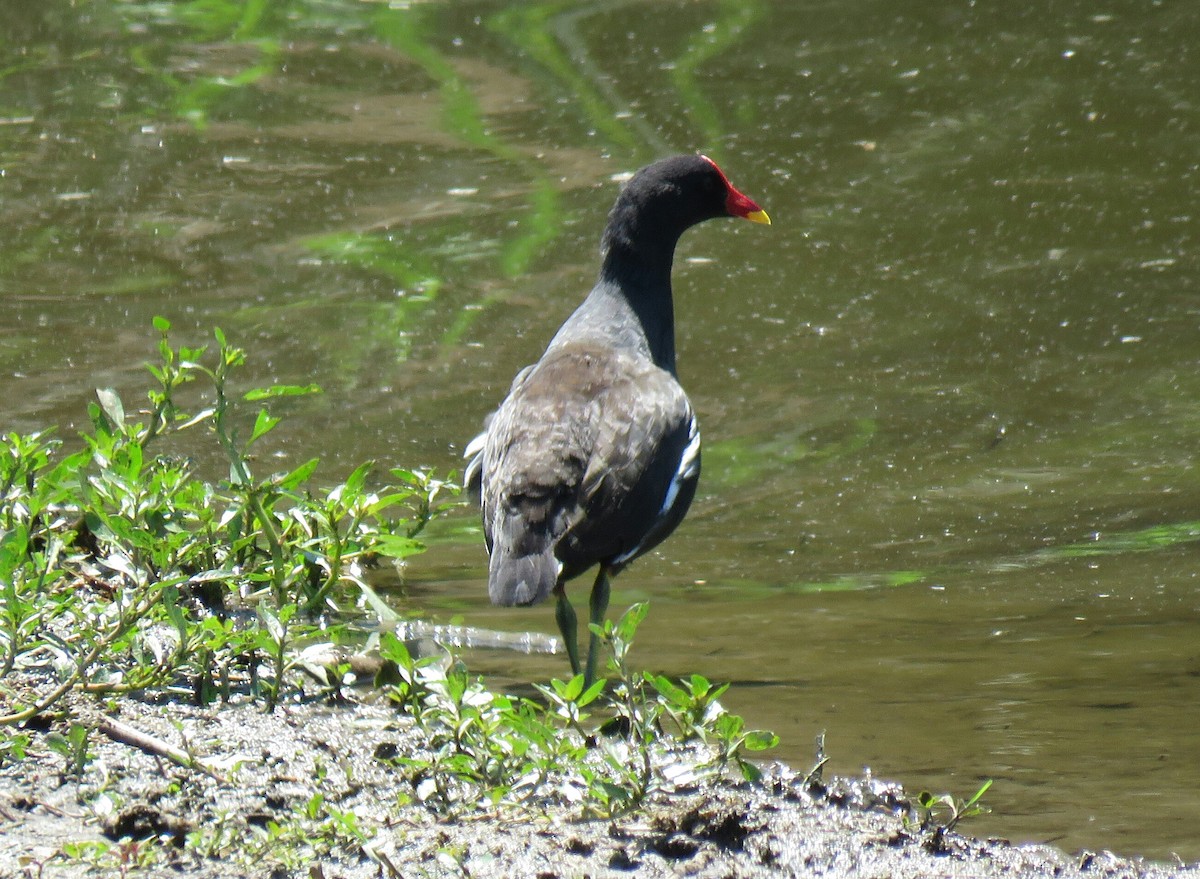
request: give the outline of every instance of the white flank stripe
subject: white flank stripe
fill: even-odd
[[[476,436],[469,442],[464,450],[462,457],[470,460],[464,469],[463,478],[463,486],[469,486],[476,474],[482,474],[483,458],[483,453],[487,438],[487,430]]]
[[[701,445],[701,440],[696,419],[693,417],[690,422],[689,441],[682,455],[675,475],[668,490],[659,514],[660,518],[664,517],[673,506],[683,482],[687,479],[695,476]]]
[[[674,506],[683,482],[696,475],[701,443],[697,420],[693,416],[690,421],[688,443],[684,450],[659,512],[657,519],[662,520]],[[613,559],[613,564],[622,564],[640,554],[642,545],[641,543],[625,553]]]
[[[473,438],[467,445],[463,452],[462,456],[464,459],[473,457],[482,453],[488,436],[486,429]]]

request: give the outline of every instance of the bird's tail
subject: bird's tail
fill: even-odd
[[[554,589],[562,566],[554,556],[552,543],[547,539],[542,546],[521,546],[511,541],[498,539],[493,542],[489,564],[489,595],[493,604],[506,606],[535,604],[547,598]]]

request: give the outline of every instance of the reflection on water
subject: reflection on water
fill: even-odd
[[[1196,860],[1199,780],[1196,543],[1200,530],[1194,436],[1200,431],[1193,89],[1198,72],[1184,5],[1067,3],[1052,17],[968,4],[657,3],[296,3],[287,17],[246,13],[239,4],[89,4],[84,15],[64,0],[49,3],[1,48],[0,169],[5,229],[0,278],[9,318],[0,330],[0,378],[10,430],[79,422],[93,387],[111,385],[136,398],[157,312],[199,343],[216,323],[251,353],[249,384],[318,382],[328,394],[296,401],[274,451],[286,460],[322,455],[329,477],[366,458],[449,467],[517,369],[534,357],[594,278],[598,234],[620,175],[667,151],[705,149],[772,213],[769,237],[714,224],[685,236],[676,273],[680,372],[704,424],[706,470],[690,518],[670,541],[619,579],[613,604],[653,601],[637,652],[647,667],[734,681],[729,706],[782,735],[784,757],[804,767],[822,729],[837,771],[860,770],[963,796],[995,777],[980,832]],[[550,610],[487,607],[483,550],[466,511],[409,573],[401,608],[474,626],[552,631]],[[470,662],[505,681],[562,673],[562,659],[480,651]]]

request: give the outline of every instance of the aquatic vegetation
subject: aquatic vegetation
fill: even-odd
[[[671,67],[671,77],[681,101],[688,109],[690,119],[700,133],[702,143],[718,145],[729,128],[722,120],[720,114],[696,80],[696,74],[701,67],[740,41],[746,29],[763,17],[765,10],[762,3],[740,0],[725,0],[717,4],[717,20],[691,36],[683,51]]]
[[[92,429],[83,436],[84,448],[66,455],[50,431],[6,437],[0,457],[0,585],[4,599],[0,617],[0,677],[19,672],[32,682],[17,694],[4,688],[8,703],[0,724],[19,723],[48,709],[70,691],[121,692],[185,685],[200,702],[230,693],[230,674],[244,673],[270,706],[298,683],[295,649],[318,632],[320,615],[375,598],[365,568],[387,557],[398,562],[424,549],[417,537],[429,521],[448,508],[457,487],[423,470],[393,468],[390,484],[373,484],[371,464],[362,464],[334,489],[319,490],[310,483],[319,461],[313,458],[286,472],[260,476],[253,473],[256,447],[281,421],[269,409],[274,401],[318,392],[314,386],[279,385],[233,394],[230,378],[246,356],[216,330],[217,350],[171,345],[168,320],[157,318],[159,362],[147,365],[156,383],[147,394],[149,408],[135,421],[116,392],[100,388],[90,410]],[[174,433],[206,429],[226,459],[229,477],[215,484],[198,477],[191,463],[163,448]],[[186,385],[206,381],[206,405],[197,412],[184,411],[178,402]],[[234,622],[251,611],[262,625],[252,627]],[[336,638],[337,626],[320,632],[322,639]]]
[[[493,131],[487,122],[475,91],[430,37],[425,7],[415,7],[381,10],[372,25],[376,35],[402,51],[415,62],[435,81],[442,108],[442,120],[446,131],[465,146],[481,150],[510,166],[514,172],[532,180],[532,190],[527,213],[515,224],[516,232],[501,245],[500,267],[506,277],[515,277],[525,272],[531,259],[558,236],[562,226],[562,215],[557,187],[541,163]]]
[[[456,815],[502,804],[537,807],[551,801],[581,804],[585,814],[611,818],[637,810],[653,792],[680,783],[679,773],[685,766],[688,783],[735,768],[747,781],[759,779],[759,770],[747,755],[774,747],[779,739],[771,732],[746,729],[742,717],[728,713],[718,701],[728,685],[715,686],[699,674],[675,683],[664,676],[633,670],[628,653],[649,605],[636,603],[617,620],[596,628],[609,652],[610,677],[585,686],[584,675],[537,685],[538,700],[492,692],[460,663],[438,656],[415,659],[402,641],[389,634],[381,635],[379,649],[390,664],[388,692],[415,720],[429,743],[422,752],[392,758],[412,781],[413,798],[440,815]],[[595,719],[610,719],[596,729]],[[700,758],[688,748],[702,748]]]
[[[725,486],[735,488],[761,481],[767,473],[783,464],[790,465],[805,461],[817,462],[835,460],[856,454],[878,437],[879,425],[875,419],[861,418],[839,429],[839,437],[819,444],[806,436],[782,433],[767,437],[744,437],[723,439],[711,442],[705,446],[706,479],[712,479]]]
[[[485,22],[490,29],[502,35],[551,76],[561,92],[571,96],[572,104],[594,129],[610,144],[619,148],[630,157],[639,160],[653,158],[653,150],[647,151],[649,145],[663,149],[654,132],[635,114],[624,112],[627,108],[615,104],[613,96],[603,92],[605,77],[594,71],[585,59],[585,52],[570,27],[575,16],[570,14],[570,3],[555,0],[555,2],[512,5],[489,16]]]
[[[935,795],[927,791],[920,791],[915,799],[921,830],[934,830],[925,843],[926,848],[936,854],[944,852],[944,834],[954,831],[962,820],[989,813],[991,810],[981,804],[982,798],[994,782],[988,778],[972,796],[964,800],[949,794]]]

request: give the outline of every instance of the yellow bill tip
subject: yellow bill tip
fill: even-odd
[[[752,222],[758,223],[766,225],[771,225],[771,220],[766,211],[760,209],[755,211],[750,212],[744,215],[746,219]]]

